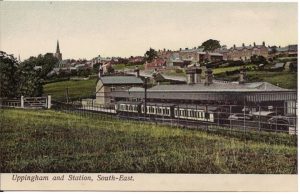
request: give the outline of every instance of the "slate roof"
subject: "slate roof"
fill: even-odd
[[[169,80],[177,81],[186,82],[186,77],[184,76],[173,76],[169,75],[161,74],[162,75],[164,79]]]
[[[103,84],[123,85],[124,84],[143,84],[143,82],[140,78],[133,76],[102,76],[104,77],[100,77],[100,81],[101,80]]]
[[[281,88],[279,87],[266,82],[260,82],[248,83],[240,84],[237,82],[219,82],[213,81],[213,83],[209,85],[205,85],[202,80],[202,83],[194,84],[190,85],[186,84],[168,85],[157,85],[147,90],[150,92],[158,92],[162,91],[175,92],[240,92],[261,91],[287,91],[287,89]]]
[[[279,52],[287,52],[289,50],[288,47],[282,47],[280,48],[276,48],[276,51]]]
[[[263,45],[257,45],[255,46],[243,46],[237,47],[233,48],[235,47],[230,48],[230,50],[241,50],[246,49],[251,50],[252,49],[266,47]]]
[[[191,49],[186,49],[188,50],[184,49],[179,52],[203,52],[204,50],[204,48],[199,48],[193,49],[195,48]]]
[[[186,77],[184,76],[174,76],[162,74],[160,74],[164,79],[168,80],[177,81],[186,82]],[[152,74],[153,72],[154,71],[150,72],[140,71],[140,76],[142,77],[146,77],[150,78],[154,76]],[[135,73],[133,72],[127,72],[127,74],[130,74],[135,75]]]
[[[275,69],[279,68],[283,68],[284,67],[284,63],[277,63],[271,68]]]

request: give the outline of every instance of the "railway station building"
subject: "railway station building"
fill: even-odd
[[[187,71],[187,84],[165,85],[157,85],[151,88],[147,89],[146,101],[150,103],[171,103],[181,105],[208,105],[212,106],[235,105],[239,110],[234,111],[243,111],[243,106],[252,107],[252,111],[257,111],[258,107],[268,107],[268,109],[272,109],[272,107],[280,107],[277,111],[283,114],[296,114],[297,90],[285,89],[266,82],[255,82],[247,83],[245,79],[245,72],[243,68],[240,73],[240,78],[238,82],[232,82],[218,81],[213,79],[212,71],[208,69],[205,72],[205,80],[200,79],[199,73],[199,69],[195,68]],[[114,102],[123,101],[134,101],[145,102],[145,90],[141,87],[133,87],[127,90],[110,92],[110,97]]]

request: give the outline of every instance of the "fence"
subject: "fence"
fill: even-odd
[[[174,104],[148,103],[146,114],[144,113],[143,103],[131,102],[124,102],[125,106],[125,109],[120,110],[118,105],[112,106],[107,106],[91,104],[90,103],[83,105],[81,103],[73,104],[68,104],[55,102],[54,108],[59,110],[75,112],[86,115],[98,113],[106,114],[111,117],[127,120],[131,120],[154,123],[155,124],[164,124],[179,127],[195,129],[211,130],[225,130],[241,132],[258,131],[262,131],[283,132],[291,134],[297,134],[297,106],[289,107],[290,111],[288,111],[296,114],[288,114],[286,111],[287,107],[255,106],[225,105],[219,105],[215,106],[209,105],[200,105]]]
[[[8,98],[2,99],[0,101],[0,107],[6,108],[4,107],[11,108],[34,108],[32,109],[45,108],[50,109],[51,107],[51,96],[43,97],[26,97],[22,96],[18,99],[19,98],[11,99],[6,99]]]

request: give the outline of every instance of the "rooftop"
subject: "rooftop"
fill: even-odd
[[[143,84],[143,82],[140,78],[133,76],[102,76],[104,77],[100,77],[100,81],[101,80],[103,84]]]
[[[166,85],[158,85],[148,89],[149,92],[170,91],[174,92],[178,91],[183,92],[214,92],[214,91],[218,92],[222,91],[223,92],[238,92],[245,91],[243,92],[254,91],[288,91],[288,90],[271,84],[267,82],[260,82],[248,83],[240,84],[237,82],[221,82],[213,81],[213,83],[209,85],[205,85],[204,82],[196,84],[188,85],[188,84]]]

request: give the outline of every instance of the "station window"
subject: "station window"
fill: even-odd
[[[117,89],[114,87],[109,88],[111,89],[111,92],[115,91]]]

